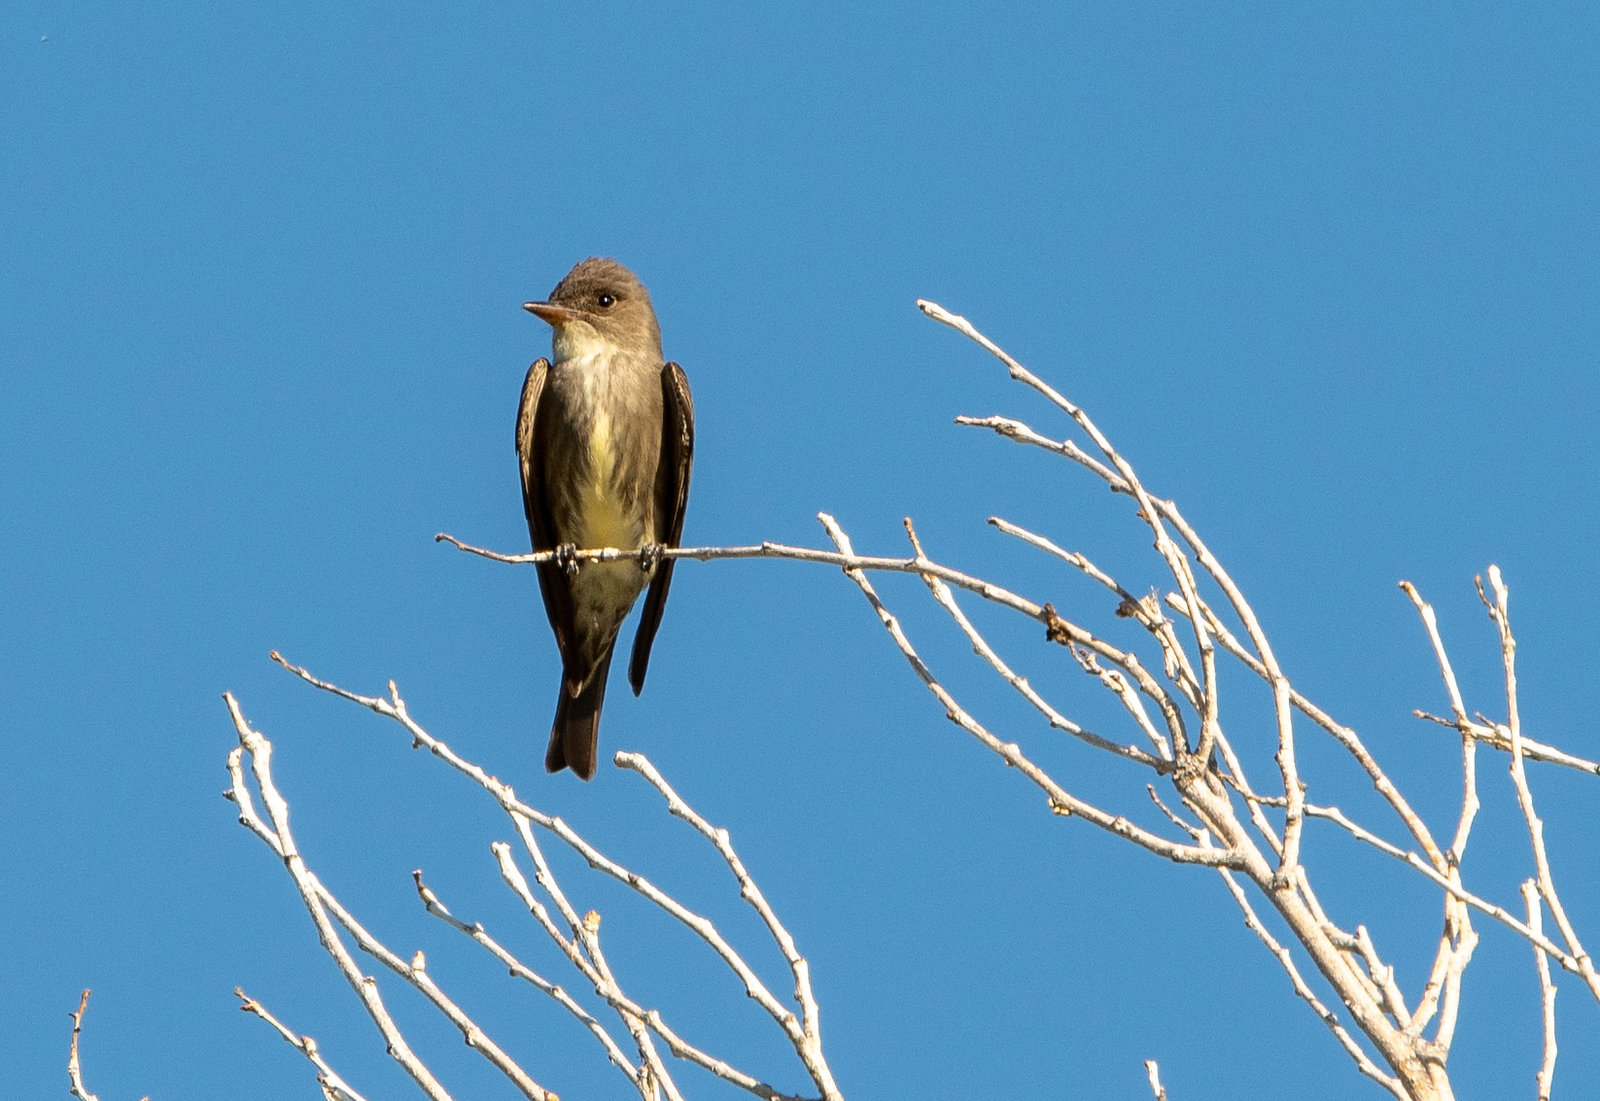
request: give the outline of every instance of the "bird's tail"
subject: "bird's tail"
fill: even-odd
[[[563,678],[545,761],[547,772],[554,773],[568,767],[581,779],[588,781],[595,776],[599,726],[611,655],[608,651],[587,683],[575,696],[568,693],[567,680]]]

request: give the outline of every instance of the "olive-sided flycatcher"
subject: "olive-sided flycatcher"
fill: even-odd
[[[541,358],[530,366],[522,392],[516,431],[525,510],[534,550],[676,547],[681,537],[692,463],[693,407],[686,376],[678,364],[664,361],[659,328],[647,290],[629,269],[612,259],[589,258],[576,265],[544,300],[524,306],[553,327],[553,362]],[[540,588],[562,661],[562,681],[545,763],[551,773],[568,766],[585,781],[595,774],[601,708],[617,633],[640,592],[649,586],[630,661],[629,680],[636,695],[642,690],[652,643],[660,622],[671,579],[673,560],[650,557],[607,562],[573,560],[559,556],[537,566]]]

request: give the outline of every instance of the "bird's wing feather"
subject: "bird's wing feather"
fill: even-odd
[[[666,520],[658,529],[658,537],[663,546],[676,547],[680,544],[688,495],[693,456],[694,418],[693,403],[686,375],[676,362],[668,362],[662,368],[663,406],[663,443],[656,483],[656,515]],[[675,562],[664,558],[658,564],[647,593],[630,660],[629,681],[636,696],[642,690],[654,637],[660,624]]]
[[[535,434],[538,405],[550,366],[547,359],[541,357],[529,367],[523,388],[516,423],[516,449],[519,457],[524,506],[532,547],[536,551],[553,549],[555,544]],[[545,562],[537,565],[540,587],[548,618],[563,657],[573,636],[574,615],[570,590],[557,563]]]

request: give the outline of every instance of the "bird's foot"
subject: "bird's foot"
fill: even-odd
[[[580,562],[576,555],[577,548],[575,544],[569,543],[563,543],[555,547],[553,561],[570,577],[574,577],[579,573]]]
[[[659,543],[649,543],[640,548],[638,560],[641,570],[647,573],[652,573],[663,557],[665,546]]]

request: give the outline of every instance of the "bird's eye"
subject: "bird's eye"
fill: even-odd
[[[598,298],[598,305],[603,308],[608,308],[615,304],[616,299],[612,294],[606,293],[602,293]]]

